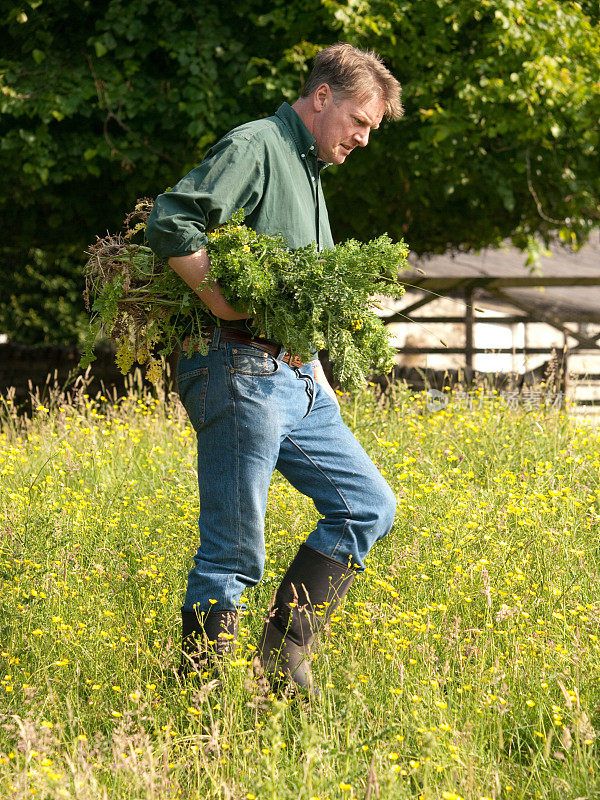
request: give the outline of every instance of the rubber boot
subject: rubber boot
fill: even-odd
[[[186,678],[191,674],[200,674],[204,671],[208,670],[211,677],[219,677],[219,665],[225,657],[235,649],[238,629],[238,615],[236,611],[226,610],[211,610],[204,612],[188,611],[182,608],[182,656],[179,671],[180,678]]]
[[[288,569],[277,591],[273,605],[259,641],[257,656],[260,666],[274,689],[278,690],[290,679],[300,691],[316,698],[320,693],[314,682],[310,666],[312,648],[316,638],[346,595],[356,575],[354,569],[303,544]]]

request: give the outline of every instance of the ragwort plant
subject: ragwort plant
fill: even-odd
[[[352,240],[320,252],[314,244],[290,251],[283,236],[258,234],[244,224],[244,213],[241,209],[223,226],[208,233],[207,251],[211,261],[211,277],[220,283],[226,298],[236,310],[250,313],[253,333],[282,344],[287,351],[309,361],[318,349],[328,349],[335,377],[347,389],[360,389],[370,371],[387,372],[393,367],[395,354],[385,326],[372,310],[374,295],[402,296],[404,290],[398,274],[407,267],[408,246],[384,235],[364,244]],[[155,383],[161,376],[161,359],[186,343],[186,353],[207,352],[208,340],[202,330],[221,323],[176,273],[145,246],[131,242],[131,237],[143,231],[152,201],[141,201],[126,221],[124,235],[104,237],[90,248],[86,271],[86,305],[92,313],[90,332],[81,363],[85,368],[93,359],[93,345],[102,331],[118,342],[116,361],[124,375],[137,363],[147,365],[147,377]],[[134,225],[135,218],[142,216],[142,221]]]
[[[213,683],[181,684],[178,680],[179,610],[186,573],[198,541],[194,434],[176,398],[133,394],[119,400],[79,396],[37,405],[31,418],[7,420],[0,434],[2,533],[0,540],[0,695],[0,798],[90,798],[273,799],[406,798],[469,800],[516,798],[560,800],[599,796],[600,614],[597,589],[600,441],[597,431],[557,410],[510,408],[499,398],[485,399],[470,409],[457,400],[433,414],[422,397],[396,389],[392,402],[383,403],[368,392],[342,400],[342,412],[397,494],[399,510],[393,531],[372,551],[365,571],[323,635],[313,667],[325,695],[318,705],[292,696],[275,697],[252,678],[251,657],[270,599],[292,555],[316,522],[313,505],[277,476],[270,490],[266,523],[267,559],[263,583],[245,593],[239,644],[219,693]]]

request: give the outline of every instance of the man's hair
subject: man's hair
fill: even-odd
[[[372,51],[363,51],[347,43],[340,42],[321,50],[315,58],[313,68],[301,92],[301,97],[309,97],[322,83],[327,83],[335,96],[342,97],[363,97],[375,94],[380,96],[385,103],[385,118],[392,120],[400,118],[404,112],[401,102],[401,85],[386,67],[379,55]]]

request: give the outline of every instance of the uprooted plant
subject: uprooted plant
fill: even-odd
[[[259,234],[244,224],[244,213],[240,210],[224,225],[208,233],[207,249],[211,263],[211,275],[219,284],[229,304],[252,315],[247,326],[254,334],[282,344],[286,350],[308,361],[318,349],[328,349],[334,374],[343,388],[351,390],[363,385],[369,371],[388,372],[394,364],[394,350],[390,347],[388,331],[372,309],[375,295],[401,296],[404,290],[398,273],[407,267],[408,248],[402,241],[394,242],[385,234],[364,244],[351,239],[328,250],[319,251],[314,244],[290,251],[283,236]],[[86,306],[92,312],[91,327],[82,359],[83,367],[92,362],[94,341],[103,333],[117,342],[116,362],[124,374],[136,363],[147,364],[147,377],[154,382],[161,376],[162,359],[186,342],[186,352],[206,352],[207,340],[203,332],[207,327],[222,324],[176,273],[147,246],[133,242],[133,237],[143,231],[153,202],[143,199],[126,219],[123,233],[99,239],[90,248],[86,269]]]

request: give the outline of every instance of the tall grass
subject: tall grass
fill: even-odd
[[[470,408],[451,402],[444,411],[428,412],[424,397],[397,390],[388,404],[367,393],[342,400],[343,414],[396,492],[400,506],[391,534],[371,552],[366,573],[357,581],[323,637],[313,668],[324,691],[322,702],[273,696],[251,678],[250,659],[271,596],[293,554],[316,522],[312,504],[276,475],[270,492],[266,525],[268,560],[263,583],[247,593],[238,648],[219,691],[214,684],[181,686],[176,677],[181,600],[197,537],[195,437],[175,399],[133,394],[117,402],[80,396],[37,405],[31,418],[19,420],[6,403],[0,440],[0,798],[106,798],[323,800],[341,798],[465,798],[600,798],[598,731],[600,727],[600,600],[598,596],[600,439],[596,431],[551,408],[509,408],[499,399],[482,399]]]

